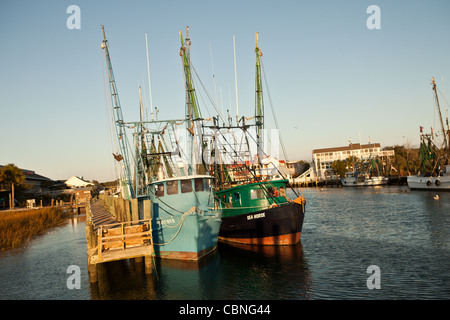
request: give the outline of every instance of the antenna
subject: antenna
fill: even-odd
[[[236,116],[237,120],[237,123],[239,123],[239,118],[238,101],[238,96],[237,83],[237,79],[236,62],[236,58],[235,41],[235,35],[233,35],[233,39],[234,55],[234,62],[235,78],[235,82],[236,100],[236,108],[237,112]]]
[[[151,115],[151,119],[153,122],[154,118],[153,107],[152,103],[151,86],[150,76],[149,63],[148,48],[148,44],[147,33],[145,33],[146,42],[146,46],[147,64],[148,77],[149,87],[149,95],[150,99]]]
[[[139,96],[140,112],[140,118],[141,122],[144,121],[144,114],[143,110],[142,97],[141,86],[139,86]]]
[[[222,114],[224,114],[223,107],[224,107],[223,100],[222,90],[223,89],[219,88],[220,92],[221,104],[221,110]]]
[[[443,96],[444,100],[444,107],[446,119],[447,131],[449,138],[449,148],[450,146],[450,130],[448,118],[447,103],[445,96],[445,90],[444,81],[444,77],[442,77]]]
[[[217,95],[216,88],[215,77],[213,61],[212,50],[211,43],[209,43],[210,55],[211,61],[212,73],[214,88],[215,98],[216,106],[218,106]]]
[[[443,122],[440,106],[437,93],[435,81],[433,76],[432,78],[432,88],[435,94],[435,98],[437,109],[438,109],[441,126],[444,140],[444,144],[445,148],[448,148],[446,132],[445,133],[445,128]]]

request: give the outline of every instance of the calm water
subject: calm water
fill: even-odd
[[[200,263],[193,263],[156,260],[156,272],[149,276],[144,275],[142,263],[131,260],[109,263],[99,266],[98,284],[91,285],[88,279],[84,216],[71,218],[67,224],[33,240],[23,248],[0,252],[0,299],[216,299],[442,299],[450,299],[450,193],[439,193],[440,200],[433,200],[435,193],[423,192],[411,192],[405,187],[384,187],[364,189],[325,188],[321,189],[302,189],[307,201],[307,207],[301,243],[292,247],[238,247],[220,244],[218,250]],[[68,289],[66,283],[69,276],[66,271],[69,265],[78,265],[81,270],[81,289]],[[380,289],[368,290],[366,283],[369,275],[366,268],[371,265],[378,265],[381,272]]]

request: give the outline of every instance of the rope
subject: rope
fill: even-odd
[[[168,241],[164,243],[154,243],[154,245],[156,245],[160,246],[165,245],[171,242],[176,238],[180,231],[184,223],[184,221],[187,215],[192,213],[195,212],[196,207],[192,207],[190,210],[185,212],[179,222],[180,226],[174,236]]]
[[[188,212],[192,211],[194,209],[195,211],[195,207],[192,208],[188,211],[184,213],[183,214],[180,219],[180,220],[177,224],[172,226],[173,225],[170,225],[165,222],[163,221],[165,220],[161,220],[161,223],[170,228],[174,228],[178,226],[181,222],[184,214],[185,215]]]

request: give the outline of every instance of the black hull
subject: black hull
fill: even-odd
[[[303,225],[304,215],[304,205],[294,202],[289,203],[289,204],[255,212],[229,217],[222,217],[222,222],[219,234],[219,240],[238,243],[268,245],[290,245],[299,242]]]

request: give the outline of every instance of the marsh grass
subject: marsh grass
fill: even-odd
[[[60,208],[43,208],[41,209],[35,209],[26,211],[0,212],[0,250],[19,247],[34,236],[44,233],[48,229],[62,224],[65,220],[66,216]]]

